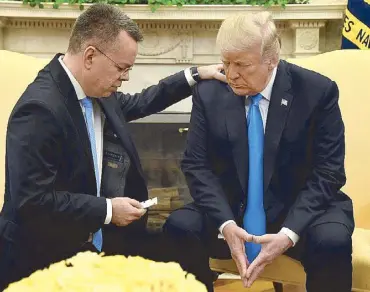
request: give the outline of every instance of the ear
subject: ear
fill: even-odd
[[[272,68],[273,69],[278,66],[279,62],[279,58],[277,53],[276,55],[274,55],[271,59],[271,63],[270,65]]]
[[[83,62],[86,69],[90,70],[95,57],[96,57],[96,51],[93,46],[89,46],[84,50],[83,57]]]
[[[278,66],[279,60],[277,56],[273,56],[273,57],[267,60],[268,69],[270,72],[275,68]]]

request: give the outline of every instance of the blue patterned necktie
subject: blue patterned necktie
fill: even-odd
[[[95,174],[96,179],[97,191],[97,195],[99,198],[100,194],[100,187],[99,172],[96,145],[95,135],[93,121],[93,107],[92,100],[87,97],[81,100],[83,106],[85,110],[85,117],[89,136],[90,142],[93,158]],[[102,235],[102,231],[100,228],[93,236],[93,240],[92,242],[99,252],[102,250],[102,244],[103,240]]]
[[[262,235],[266,233],[266,221],[263,203],[263,159],[264,137],[264,133],[262,117],[259,108],[259,102],[262,98],[262,94],[258,94],[250,97],[251,100],[247,118],[247,119],[249,154],[249,172],[248,187],[247,204],[243,220],[244,229],[250,234],[255,235]],[[245,244],[247,257],[250,264],[257,257],[261,249],[261,245],[247,242]]]

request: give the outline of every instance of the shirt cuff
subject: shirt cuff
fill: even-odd
[[[106,199],[107,205],[107,213],[106,218],[104,224],[110,224],[112,217],[112,204],[110,199]]]
[[[300,237],[294,232],[291,230],[285,227],[283,227],[280,232],[285,234],[285,235],[289,237],[289,238],[293,243],[293,247],[298,242]]]
[[[236,224],[234,220],[228,220],[224,222],[219,228],[220,235],[217,237],[221,238],[225,238],[223,236],[223,230],[225,227],[227,225],[231,223],[235,223]]]
[[[193,78],[190,71],[190,68],[186,68],[184,71],[185,76],[190,87],[194,86],[197,83]]]

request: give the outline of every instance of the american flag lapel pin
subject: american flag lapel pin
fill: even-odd
[[[281,101],[281,105],[287,106],[288,105],[288,101],[286,99],[282,99]]]

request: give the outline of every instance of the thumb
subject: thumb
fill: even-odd
[[[217,70],[221,70],[224,69],[224,66],[221,62],[220,64],[216,64],[216,68]]]
[[[272,235],[270,234],[264,234],[266,235],[258,236],[253,236],[252,234],[252,242],[259,244],[261,244],[269,242],[272,240]]]
[[[239,228],[238,231],[238,237],[247,242],[252,242],[253,236],[244,230],[245,229]]]
[[[133,207],[140,209],[142,209],[142,207],[140,203],[139,201],[138,203],[138,201],[134,199],[130,199],[129,202]]]

